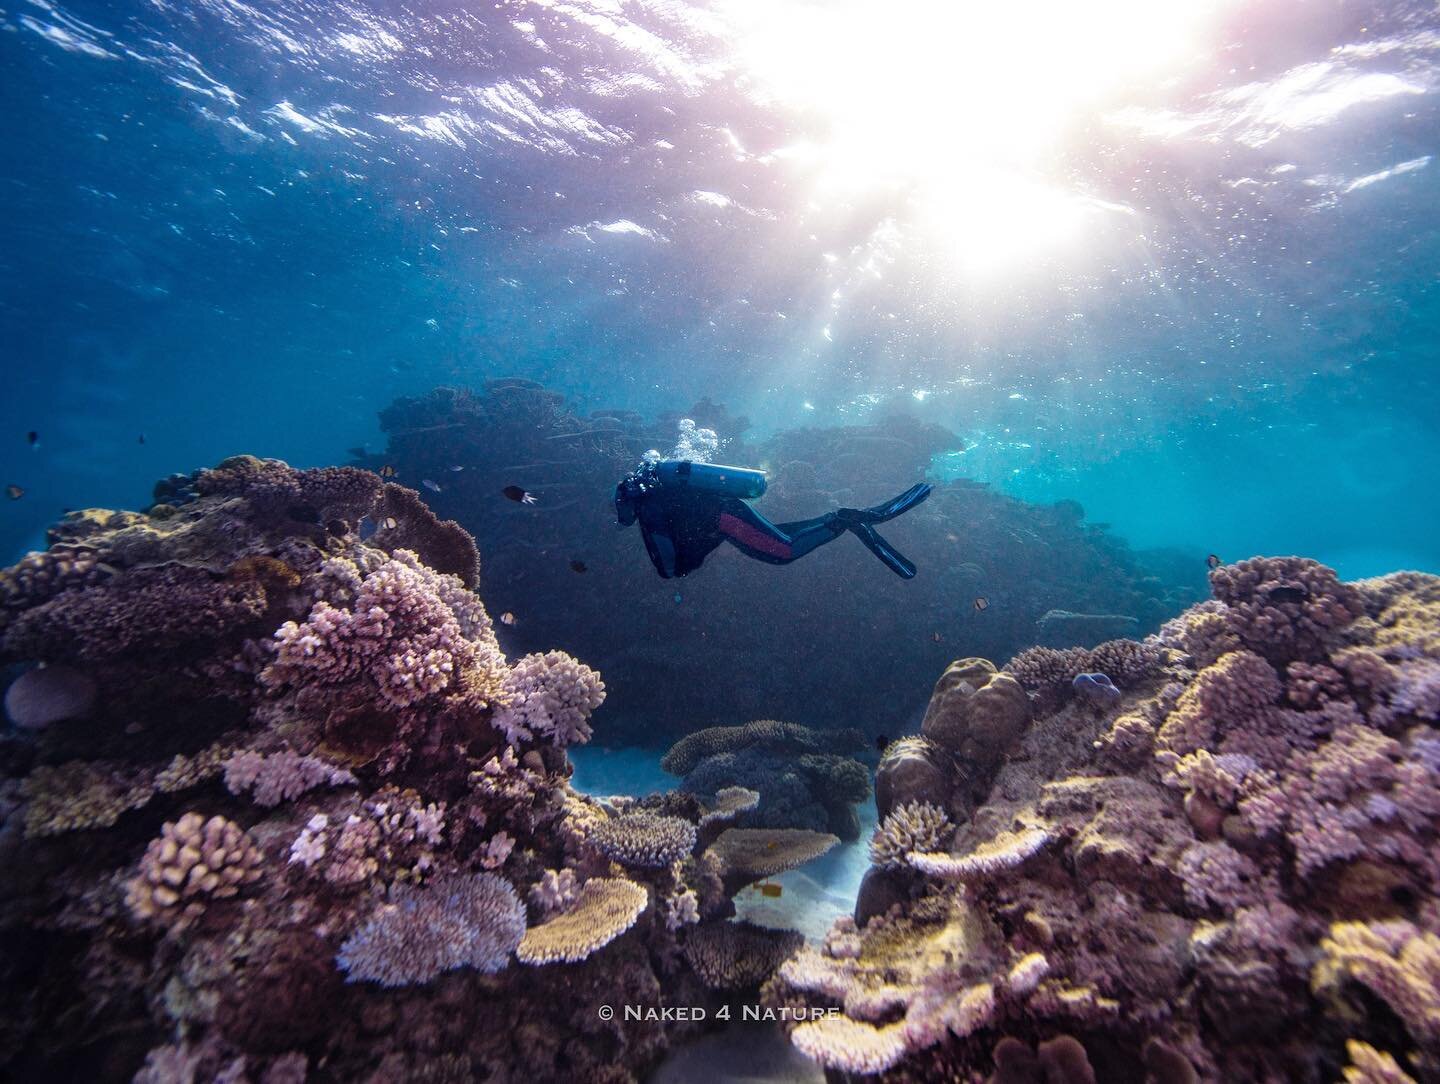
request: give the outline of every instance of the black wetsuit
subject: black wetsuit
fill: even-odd
[[[772,564],[787,564],[848,532],[854,533],[891,569],[906,579],[915,576],[916,568],[875,532],[872,525],[896,517],[925,500],[932,488],[923,482],[888,502],[871,509],[842,508],[812,519],[774,524],[739,497],[687,483],[689,463],[671,461],[667,464],[646,464],[616,486],[616,511],[623,526],[638,520],[651,562],[663,578],[684,576],[698,568],[714,549],[726,540],[748,556]],[[670,466],[672,481],[664,483],[656,466]]]

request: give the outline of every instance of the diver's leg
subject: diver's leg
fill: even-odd
[[[726,501],[717,518],[716,526],[726,539],[748,556],[768,563],[781,564],[788,563],[837,538],[846,529],[837,523],[833,514],[777,526],[741,500],[732,498]]]

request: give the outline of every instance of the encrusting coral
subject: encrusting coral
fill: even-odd
[[[343,1080],[637,1080],[691,1022],[601,1021],[595,1004],[718,1004],[710,953],[703,976],[686,961],[683,936],[734,913],[709,836],[756,800],[753,792],[727,791],[711,807],[686,794],[614,814],[570,788],[567,747],[586,740],[606,690],[597,673],[564,653],[545,650],[507,661],[478,594],[479,560],[469,535],[433,515],[414,493],[355,468],[297,471],[277,461],[240,457],[163,485],[148,512],[77,511],[51,530],[52,549],[0,575],[0,664],[21,670],[24,726],[0,734],[0,1033],[0,1075],[17,1079],[297,1081],[317,1072]],[[755,986],[784,955],[735,950],[734,975]]]
[[[1035,717],[1000,745],[965,746],[969,722],[890,745],[880,768],[877,795],[884,815],[854,921],[839,922],[822,949],[804,948],[764,988],[768,1005],[839,1006],[842,1016],[799,1023],[791,1036],[798,1048],[831,1070],[909,1082],[958,1080],[1402,1081],[1440,1079],[1440,704],[1416,691],[1440,656],[1440,578],[1408,573],[1346,585],[1312,560],[1256,558],[1212,573],[1216,600],[1194,607],[1143,644],[1109,643],[1094,649],[1026,650],[1005,668],[1027,689]],[[994,669],[962,659],[937,688],[928,719],[974,700]],[[1075,698],[1064,691],[1076,672],[1111,676],[1120,698]],[[957,826],[947,846],[918,850],[910,840],[941,823],[942,814]]]

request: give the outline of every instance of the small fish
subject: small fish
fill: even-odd
[[[502,493],[507,499],[515,502],[529,505],[537,503],[537,498],[528,491],[518,486],[510,485],[503,488]]]
[[[582,560],[576,559],[569,560],[569,566],[571,570],[577,573],[584,573],[588,571],[588,566]]]
[[[974,600],[973,604],[975,611],[982,612],[989,608],[990,602],[985,596],[977,596]]]
[[[771,841],[766,843],[766,851],[772,851],[778,849],[779,844],[775,841]]]
[[[682,601],[682,597],[681,593],[677,592],[673,595],[673,599],[676,604],[680,604]]]
[[[23,497],[26,491],[20,486],[13,484],[9,484],[6,488],[6,493],[10,500],[17,500]]]
[[[769,898],[778,898],[782,896],[783,890],[783,886],[775,883],[762,883],[757,886],[762,895]]]
[[[38,432],[32,430],[27,433],[27,438],[28,444],[32,447],[38,446],[39,440],[39,436]]]
[[[513,613],[507,611],[500,616],[500,621],[503,625],[512,626],[516,624],[516,618]]]
[[[451,472],[461,472],[466,468],[462,465],[453,465],[449,468]]]
[[[428,489],[438,494],[442,492],[442,487],[432,480],[428,479],[422,479],[422,485]]]
[[[883,754],[891,740],[887,735],[881,734],[876,736],[875,743],[877,751]]]
[[[934,632],[931,637],[933,642],[937,643],[937,644],[942,642],[942,635],[938,632]]]
[[[1217,569],[1223,563],[1221,558],[1217,555],[1212,553],[1207,557],[1206,562],[1207,566],[1212,570]]]
[[[146,443],[146,438],[143,432],[138,437],[138,444],[143,445]]]
[[[1308,597],[1308,592],[1303,585],[1292,583],[1283,583],[1270,587],[1266,592],[1268,599],[1272,602],[1297,603],[1304,602]]]
[[[397,473],[396,469],[393,465],[385,464],[379,469],[378,474],[383,478],[391,478],[395,477]]]
[[[393,517],[386,517],[381,524],[385,529],[392,530],[396,529],[398,526],[398,521]]]

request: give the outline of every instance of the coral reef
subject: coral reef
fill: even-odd
[[[442,492],[425,491],[425,501],[475,534],[488,567],[487,602],[517,619],[499,635],[511,653],[543,651],[559,643],[605,674],[613,700],[611,739],[651,745],[707,726],[776,714],[818,729],[851,719],[871,736],[901,732],[915,697],[958,652],[1000,660],[1029,645],[1049,642],[1037,623],[1053,611],[1103,616],[1077,639],[1051,618],[1059,647],[1148,633],[1204,594],[1204,555],[1135,554],[1073,502],[1034,506],[965,480],[940,480],[927,503],[891,525],[894,544],[921,568],[897,606],[892,579],[861,546],[842,540],[805,560],[803,576],[751,561],[722,546],[700,572],[662,590],[634,532],[618,532],[608,499],[615,483],[651,448],[667,453],[688,443],[677,416],[643,417],[627,410],[582,411],[560,395],[527,381],[497,380],[471,390],[447,388],[393,402],[379,416],[388,446],[355,462],[375,470],[390,465],[407,486],[438,479]],[[756,507],[777,522],[810,517],[838,506],[867,507],[926,477],[936,459],[966,446],[962,437],[896,412],[867,424],[786,430],[757,442],[742,419],[704,401],[686,413],[695,426],[716,431],[715,461],[765,467],[770,487]],[[838,597],[858,619],[845,622],[840,640],[831,634]],[[520,486],[537,497],[534,505],[516,504],[501,495],[506,486]],[[570,566],[577,557],[590,572],[580,577]],[[724,680],[696,680],[697,667]]]
[[[864,764],[848,755],[864,747],[863,735],[856,729],[820,730],[776,720],[756,720],[744,725],[701,729],[677,741],[660,761],[665,771],[684,777],[681,790],[717,800],[725,791],[738,787],[757,795],[753,810],[736,809],[732,820],[739,826],[761,828],[799,828],[832,833],[849,842],[859,838],[859,819],[854,807],[870,796],[870,771]]]
[[[277,462],[241,457],[160,487],[148,512],[77,511],[51,530],[52,549],[0,575],[0,664],[13,668],[17,725],[0,738],[0,1073],[7,1079],[287,1081],[332,1080],[637,1080],[693,1022],[600,1020],[595,1005],[714,1005],[731,984],[757,985],[795,945],[784,934],[720,933],[734,909],[711,836],[756,801],[754,792],[722,789],[712,804],[674,793],[633,809],[611,809],[572,790],[567,748],[586,739],[606,691],[596,672],[560,651],[506,659],[478,594],[476,547],[460,527],[437,520],[414,494],[358,468],[298,471]],[[703,925],[707,932],[686,955],[686,936]]]
[[[1027,690],[1034,719],[991,729],[1002,738],[965,745],[969,720],[887,748],[876,786],[883,817],[854,920],[839,921],[824,945],[797,952],[764,988],[768,1005],[840,1008],[841,1015],[796,1024],[794,1045],[830,1070],[904,1082],[966,1080],[1440,1080],[1440,862],[1440,734],[1432,700],[1416,691],[1439,656],[1440,579],[1409,573],[1346,585],[1312,560],[1257,558],[1214,571],[1215,600],[1196,606],[1144,643],[1111,642],[1092,649],[1022,651],[1005,669]],[[962,659],[940,681],[928,717],[954,713],[993,680],[994,668]],[[1112,677],[1119,698],[1066,695],[1077,673]]]

